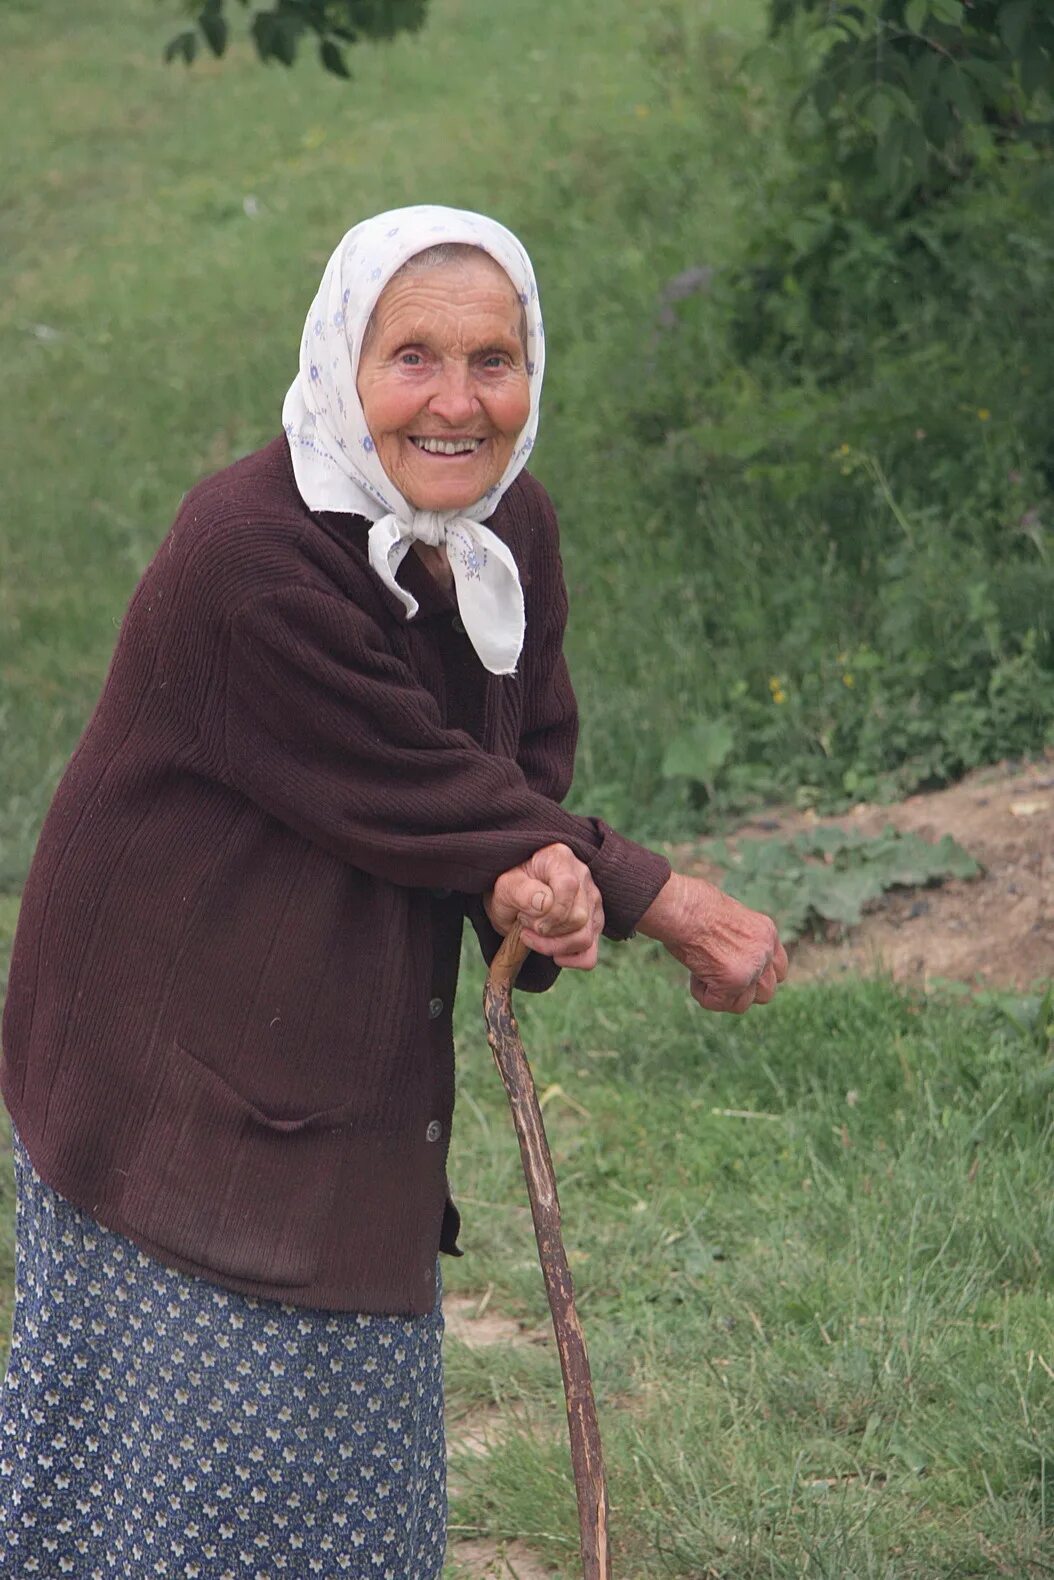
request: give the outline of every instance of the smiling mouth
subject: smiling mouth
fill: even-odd
[[[428,436],[411,436],[410,441],[418,451],[429,455],[445,457],[462,457],[476,454],[486,440],[471,437],[450,439]]]

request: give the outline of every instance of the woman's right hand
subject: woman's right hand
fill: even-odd
[[[747,907],[706,881],[674,873],[637,924],[637,931],[659,940],[690,972],[690,991],[700,1006],[715,1011],[742,1013],[752,1005],[769,1002],[788,972],[788,959],[772,919]]]
[[[604,920],[603,901],[588,868],[564,844],[557,843],[540,849],[524,863],[503,873],[482,900],[495,931],[506,935],[514,921],[520,920],[522,940],[536,952],[550,957],[562,968],[591,970],[596,964]]]

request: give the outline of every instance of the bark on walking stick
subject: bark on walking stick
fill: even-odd
[[[571,1275],[563,1245],[556,1182],[533,1077],[521,1041],[511,1002],[512,986],[529,950],[521,941],[519,923],[514,923],[491,965],[483,997],[488,1040],[508,1094],[521,1152],[542,1269],[550,1306],[562,1370],[579,1519],[584,1580],[612,1580],[608,1544],[607,1494],[598,1423],[584,1336],[575,1307]]]

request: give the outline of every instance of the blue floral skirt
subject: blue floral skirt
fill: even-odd
[[[430,1316],[409,1319],[307,1309],[246,1297],[166,1268],[59,1197],[40,1180],[16,1137],[17,1289],[10,1359],[0,1399],[0,1573],[15,1576],[189,1580],[308,1580],[314,1576],[377,1580],[438,1580],[444,1562],[446,1503],[440,1295]]]

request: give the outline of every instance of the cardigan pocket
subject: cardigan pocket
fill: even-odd
[[[329,1110],[298,1119],[275,1119],[264,1114],[186,1049],[172,1042],[150,1116],[122,1192],[120,1213],[130,1232],[208,1272],[271,1285],[303,1286],[313,1282],[319,1269],[325,1225],[332,1206],[346,1126],[340,1123],[341,1110]]]

